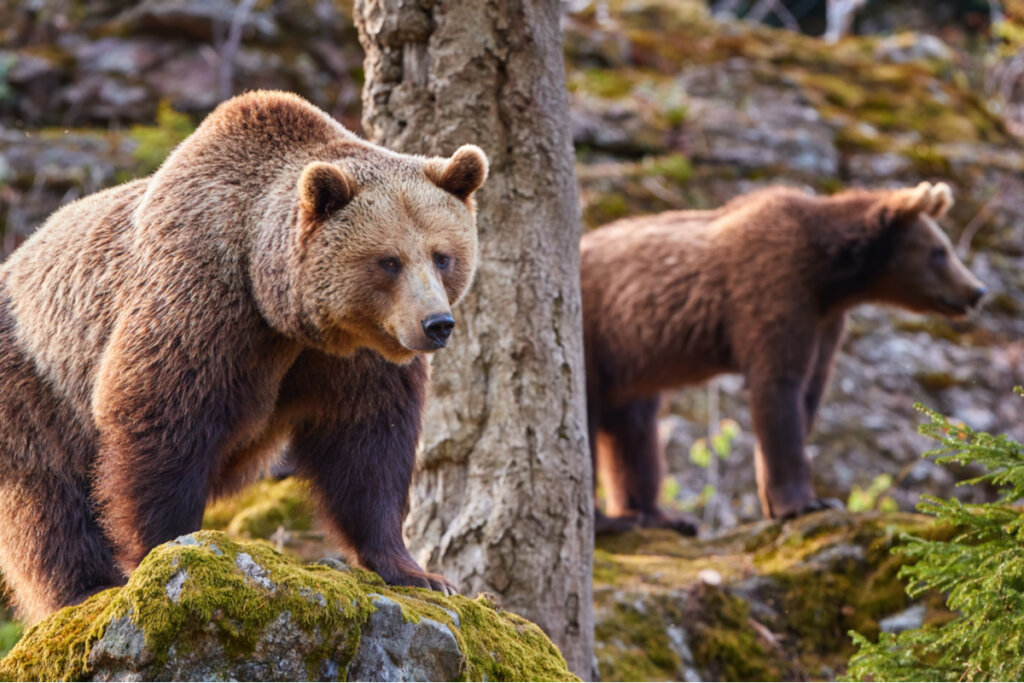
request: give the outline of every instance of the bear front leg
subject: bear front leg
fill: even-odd
[[[164,398],[155,395],[149,399],[152,406],[165,406],[169,414],[141,414],[130,405],[117,402],[102,409],[101,445],[95,473],[95,493],[100,503],[101,520],[114,546],[117,562],[126,573],[134,569],[154,546],[200,528],[208,492],[211,462],[214,457],[213,445],[220,437],[217,427],[209,423],[209,417],[197,417],[195,423],[182,415]]]
[[[299,392],[306,392],[316,413],[294,431],[290,455],[299,474],[310,481],[323,516],[354,553],[359,564],[379,574],[388,584],[427,587],[450,595],[458,592],[443,576],[425,572],[408,553],[401,533],[414,466],[427,373],[425,359],[418,358],[405,367],[392,364],[367,351],[351,359],[333,359],[308,351],[299,362],[305,367],[292,369],[296,375],[306,376],[297,382]]]
[[[804,450],[805,420],[803,382],[796,379],[769,378],[750,382],[752,419],[758,442],[755,454],[755,460],[758,490],[765,516],[773,518],[787,518],[797,516],[825,506],[816,500],[810,478],[810,466]]]
[[[154,546],[199,529],[218,452],[242,417],[255,411],[250,398],[256,394],[252,377],[236,351],[238,345],[216,336],[216,330],[204,330],[201,322],[190,326],[180,317],[152,314],[142,308],[138,318],[125,319],[112,336],[100,367],[93,399],[93,413],[99,436],[99,450],[94,470],[94,494],[99,503],[100,518],[115,550],[115,557],[124,571],[130,572]],[[234,334],[242,329],[240,324],[223,326]],[[170,325],[179,326],[191,334],[183,335]]]

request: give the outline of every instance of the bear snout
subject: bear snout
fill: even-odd
[[[435,313],[428,316],[422,320],[421,325],[424,333],[429,341],[433,344],[435,349],[439,349],[445,347],[454,327],[454,320],[450,313]]]
[[[987,288],[983,285],[978,285],[969,296],[970,305],[972,308],[976,308],[981,300],[987,292]]]

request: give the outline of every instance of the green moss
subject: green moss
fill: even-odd
[[[778,591],[774,597],[785,615],[787,631],[793,634],[802,659],[835,669],[842,666],[855,649],[847,634],[852,629],[865,633],[878,634],[878,620],[908,607],[908,599],[897,573],[907,559],[889,552],[903,533],[916,533],[926,528],[927,521],[922,516],[903,513],[872,513],[855,518],[845,515],[825,515],[820,524],[787,536],[781,544],[762,553],[757,563],[767,571]],[[816,558],[837,550],[841,551],[824,566]]]
[[[809,102],[841,131],[841,144],[871,150],[901,148],[888,137],[911,134],[925,145],[982,141],[997,144],[1012,144],[1013,140],[1002,121],[991,113],[961,72],[947,64],[916,62],[893,64],[876,60],[874,38],[850,38],[833,47],[810,37],[788,31],[715,22],[704,12],[686,9],[687,21],[679,21],[671,3],[652,0],[634,6],[630,3],[610,5],[611,15],[628,42],[632,62],[644,68],[605,70],[600,76],[580,71],[578,87],[590,92],[601,92],[610,97],[623,97],[630,93],[629,83],[637,84],[639,71],[649,81],[657,74],[672,78],[691,65],[711,65],[734,61],[745,61],[750,73],[759,83],[789,89],[796,85]],[[914,159],[927,175],[934,173],[935,152],[925,151]],[[858,123],[868,123],[886,136],[881,140],[870,139],[855,132]],[[669,41],[667,25],[676,26]],[[594,21],[593,30],[608,30]],[[611,49],[621,51],[621,45],[613,41]],[[608,64],[617,63],[610,54]]]
[[[598,226],[626,216],[630,214],[630,209],[625,197],[617,192],[611,192],[601,195],[589,202],[583,211],[583,218],[585,223],[590,226]]]
[[[609,69],[584,69],[570,74],[567,85],[570,92],[582,92],[608,99],[621,99],[630,95],[636,82],[644,77],[644,73],[626,69],[613,70]]]
[[[947,321],[932,317],[926,318],[899,318],[894,321],[893,325],[895,329],[908,332],[924,332],[935,338],[957,343],[961,341],[961,334]]]
[[[994,295],[987,301],[985,305],[987,309],[1000,312],[1006,315],[1015,316],[1020,315],[1024,309],[1018,299],[1006,293],[999,293]]]
[[[690,161],[684,154],[675,153],[645,161],[644,170],[648,175],[663,177],[677,184],[684,184],[693,176],[693,167]]]
[[[836,74],[817,72],[803,72],[802,77],[803,85],[817,90],[830,103],[840,107],[854,108],[863,105],[869,94],[855,82]]]
[[[28,631],[6,657],[0,661],[0,680],[83,680],[86,672],[85,662],[92,642],[99,637],[97,622],[105,613],[118,589],[113,589],[97,594],[77,607],[62,610]]]
[[[926,145],[916,145],[905,149],[903,153],[909,158],[920,175],[925,176],[943,176],[947,177],[951,175],[951,167],[948,159],[933,147]]]
[[[597,652],[604,677],[631,680],[679,679],[678,647],[672,647],[671,628],[687,633],[699,674],[723,680],[776,680],[801,676],[822,677],[843,671],[853,646],[846,634],[850,628],[876,634],[879,620],[907,607],[908,600],[897,574],[905,559],[889,553],[903,533],[929,533],[928,518],[917,514],[872,512],[855,515],[841,510],[812,514],[784,524],[766,522],[740,527],[710,539],[683,539],[666,530],[641,530],[615,537],[600,538],[595,556],[595,592],[598,611]],[[925,597],[929,622],[946,618],[940,598]]]
[[[855,124],[842,127],[836,133],[836,144],[839,149],[845,152],[870,152],[874,153],[887,151],[894,146],[890,138],[880,134],[872,128],[864,127]]]
[[[398,603],[411,622],[426,616],[450,627],[467,659],[463,675],[466,680],[574,680],[559,653],[538,627],[517,616],[491,609],[486,601],[447,596],[423,589],[387,587],[376,574],[359,569],[343,572],[322,565],[301,565],[278,553],[264,542],[237,543],[221,532],[202,531],[154,549],[132,575],[125,588],[108,590],[73,608],[65,608],[30,630],[0,665],[0,677],[15,679],[82,679],[89,675],[88,653],[112,622],[126,617],[143,630],[153,662],[147,670],[156,677],[169,659],[172,645],[177,655],[188,653],[192,636],[213,629],[225,659],[212,665],[227,667],[231,661],[245,658],[253,652],[266,628],[286,611],[296,626],[308,634],[325,634],[323,645],[306,660],[310,678],[318,676],[320,661],[330,654],[346,663],[356,650],[361,629],[375,609],[368,594],[380,594]],[[267,572],[266,577],[276,585],[270,600],[267,590],[255,588],[235,563],[242,552]],[[185,577],[175,602],[168,595],[168,586],[181,571]]]
[[[598,621],[595,634],[597,643],[596,654],[605,664],[601,671],[603,680],[625,681],[673,680],[682,665],[680,656],[670,645],[664,623],[680,623],[685,619],[680,608],[670,600],[656,606],[648,603],[647,607],[657,613],[642,612],[632,605],[618,603],[612,609],[613,615],[606,615]],[[604,644],[614,643],[619,646],[608,647]]]
[[[158,106],[155,126],[132,125],[128,135],[136,144],[133,155],[139,164],[132,177],[144,177],[154,172],[179,143],[194,131],[195,126],[190,116],[175,111],[168,102],[162,100]]]
[[[702,621],[697,623],[693,630],[693,653],[698,666],[713,673],[716,680],[737,681],[751,680],[768,681],[781,680],[784,674],[777,654],[770,652],[761,636],[751,624],[749,605],[744,601],[716,587],[703,585],[699,593]]]
[[[924,388],[932,392],[940,392],[957,385],[959,382],[955,376],[951,373],[942,371],[919,371],[914,373],[914,379]]]
[[[306,531],[311,529],[313,520],[307,485],[299,479],[289,478],[279,481],[264,479],[235,495],[218,501],[208,506],[203,519],[203,528],[226,530],[233,535],[249,538],[268,538],[280,527],[294,531]]]

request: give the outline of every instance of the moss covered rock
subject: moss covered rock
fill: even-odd
[[[0,680],[573,680],[559,652],[537,626],[511,613],[498,610],[484,598],[447,597],[424,589],[388,587],[373,573],[334,563],[303,565],[279,553],[264,542],[239,543],[220,532],[202,530],[153,549],[124,587],[100,593],[78,606],[63,609],[30,630],[0,664]]]
[[[740,527],[720,536],[694,541],[663,530],[645,530],[614,538],[600,539],[595,557],[596,651],[603,680],[784,680],[831,679],[843,672],[853,648],[848,630],[877,634],[884,619],[912,608],[918,619],[935,620],[947,618],[938,595],[912,607],[896,574],[904,559],[889,553],[901,533],[932,534],[930,517],[906,513],[873,513],[856,515],[843,511],[825,511],[783,524],[763,522]]]

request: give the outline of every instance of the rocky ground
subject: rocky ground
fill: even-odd
[[[488,680],[565,678],[566,671],[535,627],[497,609],[486,599],[447,598],[422,590],[388,588],[370,573],[350,568],[313,521],[304,485],[293,479],[269,481],[209,509],[203,527],[229,530],[228,534],[205,530],[153,551],[125,589],[109,591],[77,608],[62,611],[28,634],[7,659],[0,660],[0,678],[185,679],[300,679],[305,677],[395,680]],[[665,530],[646,530],[599,540],[595,556],[596,667],[601,680],[830,680],[843,673],[852,650],[850,629],[874,638],[880,630],[899,631],[950,618],[939,595],[909,601],[897,574],[905,559],[891,552],[905,533],[935,537],[949,535],[921,514],[825,511],[784,524],[757,521],[696,542]]]
[[[747,524],[695,543],[661,530],[599,540],[595,558],[596,651],[603,680],[763,680],[833,680],[844,672],[853,649],[847,632],[855,630],[874,640],[880,630],[899,631],[950,618],[939,595],[910,602],[896,574],[904,559],[890,552],[902,532],[934,534],[927,517],[908,513],[852,513],[828,510],[783,525],[767,522]]]

